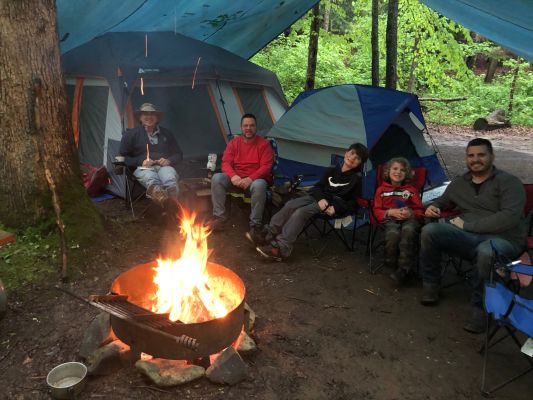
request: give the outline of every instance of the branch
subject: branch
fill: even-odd
[[[454,98],[419,98],[419,101],[440,102],[450,102],[467,100],[467,98],[465,97],[456,97]]]

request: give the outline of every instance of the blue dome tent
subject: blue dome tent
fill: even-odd
[[[413,166],[425,166],[428,171],[427,186],[433,187],[442,184],[447,178],[434,150],[426,141],[424,136],[427,131],[417,96],[413,94],[384,88],[353,84],[347,84],[313,90],[301,93],[295,100],[289,109],[270,130],[268,136],[275,138],[278,144],[279,165],[278,169],[283,175],[291,176],[302,174],[318,176],[354,142],[359,142],[367,146],[370,152],[370,156],[366,171],[364,193],[365,197],[371,197],[374,191],[375,179],[374,168],[395,156],[407,157]]]

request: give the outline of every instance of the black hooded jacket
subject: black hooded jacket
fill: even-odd
[[[311,195],[318,201],[325,199],[334,207],[336,215],[348,214],[354,212],[357,208],[356,200],[361,196],[362,190],[362,177],[359,168],[349,170],[343,173],[340,166],[328,168],[320,181],[315,185],[311,191]]]

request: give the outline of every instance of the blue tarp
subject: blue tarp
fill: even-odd
[[[63,53],[107,32],[124,32],[137,31],[141,32],[172,31],[223,48],[246,59],[252,56],[308,11],[319,0],[204,0],[200,1],[184,0],[57,0],[58,25],[61,49]]]
[[[420,0],[425,4],[439,13],[455,21],[469,29],[495,42],[519,56],[533,62],[533,0]]]

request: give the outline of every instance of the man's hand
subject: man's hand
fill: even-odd
[[[325,211],[329,204],[327,200],[325,199],[320,199],[318,203],[319,206],[322,211]]]
[[[169,166],[171,163],[169,159],[163,158],[159,158],[161,159],[157,160],[158,165],[162,167],[167,166]]]
[[[155,161],[150,159],[145,159],[142,164],[143,167],[153,167],[151,166],[155,165]]]
[[[326,208],[325,213],[330,216],[333,216],[335,213],[335,209],[333,205],[331,205]]]
[[[464,225],[464,221],[463,219],[459,217],[454,217],[456,218],[452,218],[449,222],[460,229],[463,229]]]
[[[425,212],[425,216],[431,218],[440,218],[441,212],[441,211],[439,208],[432,205],[428,206]]]
[[[237,186],[235,187],[240,187],[240,184],[241,180],[240,176],[236,175],[233,175],[235,176],[231,177],[231,181],[232,185]]]
[[[239,186],[244,190],[245,190],[252,184],[253,180],[251,178],[247,177],[242,179],[241,180]]]

